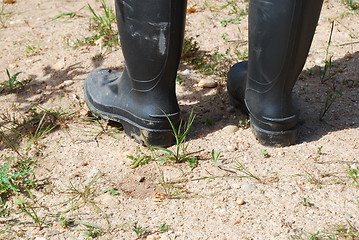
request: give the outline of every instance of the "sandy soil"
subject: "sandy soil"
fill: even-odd
[[[185,119],[193,107],[196,117],[189,138],[188,151],[198,151],[199,166],[192,169],[187,163],[163,165],[155,161],[132,170],[129,155],[136,156],[136,148],[148,151],[130,139],[122,132],[102,121],[85,121],[88,114],[83,95],[83,82],[90,71],[100,67],[122,69],[124,61],[119,47],[109,50],[98,45],[73,48],[75,40],[90,36],[89,21],[91,15],[85,0],[64,0],[30,1],[18,0],[13,4],[5,4],[6,11],[11,12],[4,28],[0,29],[0,63],[1,79],[6,79],[5,68],[12,73],[21,72],[19,79],[33,79],[25,88],[12,93],[5,91],[0,94],[1,112],[22,118],[35,106],[47,109],[61,109],[65,112],[75,112],[71,119],[63,122],[59,129],[50,133],[29,147],[28,137],[15,141],[19,149],[28,149],[29,156],[37,161],[35,176],[39,185],[34,192],[34,208],[44,223],[41,227],[21,211],[15,211],[9,217],[0,219],[2,239],[90,239],[89,234],[99,239],[291,239],[308,239],[311,234],[332,232],[336,229],[359,229],[359,193],[347,171],[359,166],[359,105],[358,101],[359,61],[359,15],[348,9],[338,0],[329,0],[325,2],[308,60],[294,90],[294,94],[300,108],[300,136],[296,145],[283,148],[267,148],[258,143],[248,128],[227,128],[247,118],[244,114],[231,108],[226,92],[224,80],[216,75],[204,76],[189,65],[181,64],[179,71],[184,83],[177,86],[178,99]],[[187,37],[194,37],[203,51],[217,50],[222,54],[229,48],[245,51],[247,38],[247,17],[243,16],[240,23],[230,23],[224,28],[218,19],[230,18],[230,8],[218,10],[226,1],[189,0],[189,7],[197,10],[187,16]],[[330,19],[335,21],[332,42],[328,52],[334,63],[331,71],[337,73],[331,80],[321,83],[317,68],[324,65],[331,27]],[[319,114],[334,86],[340,94],[324,117],[324,121],[319,121]],[[216,88],[201,88],[198,83],[204,79],[220,83]],[[14,155],[13,151],[1,142],[1,157]],[[243,164],[258,180],[238,170],[238,163]],[[222,153],[217,163],[211,160],[211,150]],[[76,16],[56,18],[62,13],[76,12]],[[163,223],[169,226],[168,232],[158,230]],[[103,53],[104,59],[94,60],[93,56]],[[9,200],[10,206],[15,208],[15,196]],[[133,229],[142,226],[142,236]],[[99,6],[99,2],[90,0],[91,6]],[[109,189],[117,189],[114,195],[105,191]],[[64,227],[64,219],[69,219],[69,227]],[[245,3],[239,2],[239,6],[245,8]],[[357,235],[349,239],[359,239]]]

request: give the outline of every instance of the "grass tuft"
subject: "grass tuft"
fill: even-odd
[[[116,16],[113,9],[106,4],[105,0],[100,0],[100,9],[102,9],[102,13],[97,13],[92,6],[88,3],[88,7],[92,15],[90,26],[90,30],[95,32],[92,36],[87,37],[83,40],[77,40],[76,46],[91,45],[99,44],[101,48],[101,46],[109,47],[110,48],[118,46],[119,42],[118,36],[118,32],[114,26],[116,22]]]
[[[18,72],[13,75],[12,76],[7,68],[6,70],[7,80],[1,82],[0,87],[0,93],[1,93],[6,90],[10,92],[21,89],[22,88],[28,83],[32,81],[32,79],[28,79],[21,81],[17,79],[21,72]]]

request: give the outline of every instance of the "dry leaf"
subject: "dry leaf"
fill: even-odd
[[[16,3],[16,0],[4,0],[3,2],[6,4],[12,4]]]
[[[192,6],[187,9],[187,13],[190,14],[197,12],[198,8],[197,4],[196,4]]]

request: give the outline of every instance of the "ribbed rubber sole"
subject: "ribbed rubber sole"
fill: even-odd
[[[152,129],[138,124],[129,119],[122,116],[102,111],[98,109],[91,105],[91,100],[90,102],[85,89],[85,97],[88,107],[93,114],[106,120],[110,120],[121,124],[126,134],[140,144],[147,146],[169,147],[175,144],[175,140],[172,129]]]
[[[255,125],[254,121],[250,121],[252,131],[256,138],[262,145],[272,147],[283,147],[292,145],[296,142],[298,135],[298,131],[297,129],[293,129],[282,131],[271,131],[263,129]],[[250,119],[254,118],[250,116]]]

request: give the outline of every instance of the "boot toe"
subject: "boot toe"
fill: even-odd
[[[244,102],[247,76],[248,68],[248,63],[249,62],[245,61],[233,65],[228,73],[227,78],[227,89],[231,102],[234,107],[239,108],[243,110],[247,113],[248,113],[248,111]]]

